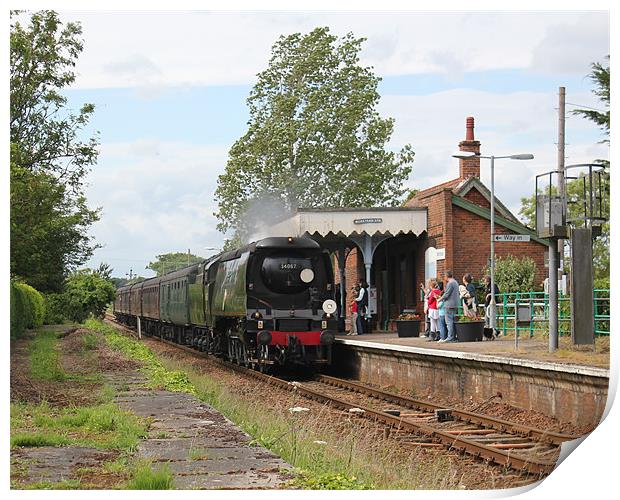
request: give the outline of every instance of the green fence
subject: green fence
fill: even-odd
[[[520,292],[515,293],[500,293],[497,305],[497,328],[505,334],[515,332],[515,303],[530,304],[530,321],[526,325],[517,327],[518,334],[528,333],[531,338],[536,333],[548,333],[548,323],[549,303],[548,294],[541,292]],[[594,289],[594,322],[596,335],[610,335],[610,289]],[[559,329],[560,335],[570,335],[571,330],[570,305],[570,297],[560,294],[558,299],[559,305]]]

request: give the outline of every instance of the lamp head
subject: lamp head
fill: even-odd
[[[532,154],[517,154],[513,155],[510,155],[509,159],[522,160],[529,160],[534,159],[534,155]]]

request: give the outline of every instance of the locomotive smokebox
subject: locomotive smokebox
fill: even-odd
[[[272,336],[270,332],[266,330],[261,330],[263,331],[258,332],[257,337],[258,343],[262,345],[268,345],[270,344],[272,340]]]

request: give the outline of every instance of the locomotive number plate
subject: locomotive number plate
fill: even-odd
[[[281,263],[280,265],[280,269],[283,270],[293,270],[298,268],[298,264],[294,263]]]

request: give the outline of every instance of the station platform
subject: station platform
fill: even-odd
[[[398,337],[395,332],[378,332],[353,336],[337,335],[333,351],[333,367],[341,375],[381,386],[390,386],[416,395],[482,402],[501,394],[501,402],[527,410],[534,410],[564,422],[587,428],[596,426],[603,414],[607,399],[609,380],[609,349],[601,341],[594,352],[591,348],[570,348],[570,338],[562,338],[559,350],[552,354],[548,352],[548,340],[543,338],[520,338],[516,349],[513,336],[490,341],[445,343],[439,344],[420,337]]]
[[[373,332],[373,333],[351,336],[340,334],[336,336],[337,342],[352,345],[363,345],[359,342],[386,349],[405,352],[419,352],[436,351],[438,355],[450,357],[457,355],[465,358],[514,363],[530,361],[529,365],[576,372],[590,373],[608,377],[610,360],[609,337],[598,340],[595,349],[589,346],[572,347],[569,337],[560,337],[559,350],[552,354],[548,350],[548,338],[538,338],[520,337],[517,345],[513,335],[507,337],[503,336],[491,341],[443,343],[434,342],[422,337],[398,337],[396,332]]]

